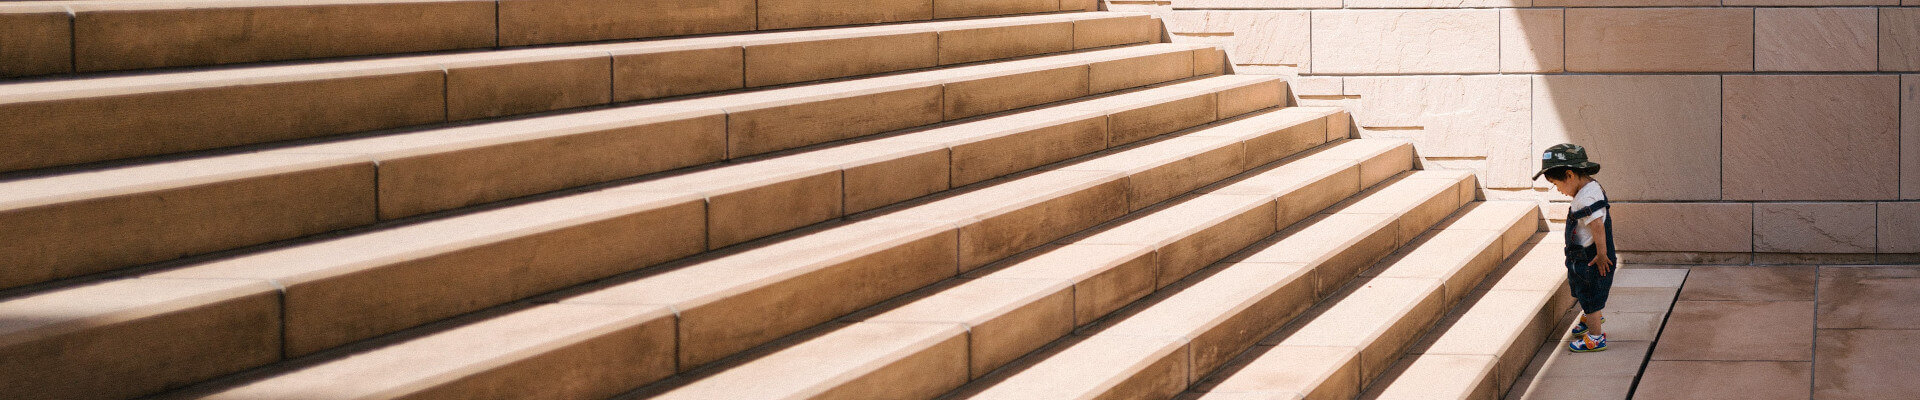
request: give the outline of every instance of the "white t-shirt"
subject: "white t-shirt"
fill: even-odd
[[[1574,212],[1585,208],[1605,199],[1603,191],[1597,181],[1590,181],[1579,190],[1573,198],[1569,212]],[[1588,227],[1588,223],[1608,217],[1607,208],[1603,208],[1579,220],[1575,229],[1575,238],[1579,246],[1592,246],[1594,238]]]

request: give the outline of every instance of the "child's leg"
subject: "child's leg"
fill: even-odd
[[[1604,320],[1604,316],[1602,311],[1594,311],[1586,314],[1583,317],[1589,328],[1589,334],[1595,335],[1604,336],[1605,332],[1603,328]]]

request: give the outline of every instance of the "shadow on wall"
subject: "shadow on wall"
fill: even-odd
[[[1559,56],[1565,72],[1533,77],[1533,153],[1560,142],[1582,143],[1605,168],[1600,177],[1619,204],[1622,250],[1709,253],[1801,253],[1840,254],[1920,252],[1913,218],[1889,213],[1920,214],[1919,204],[1897,200],[1920,198],[1920,170],[1913,116],[1902,134],[1902,102],[1914,114],[1918,80],[1879,70],[1905,70],[1912,66],[1890,64],[1877,40],[1890,40],[1884,12],[1906,9],[1705,7],[1699,8],[1574,8],[1519,11],[1528,49],[1545,66]]]

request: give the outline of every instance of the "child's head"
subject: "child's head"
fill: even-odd
[[[1564,143],[1550,147],[1543,153],[1541,170],[1535,174],[1535,178],[1545,177],[1560,193],[1570,196],[1575,195],[1580,188],[1592,179],[1600,170],[1600,164],[1588,161],[1585,149],[1580,146],[1568,143]]]
[[[1557,167],[1546,170],[1542,175],[1559,193],[1569,196],[1574,196],[1580,188],[1592,179],[1592,175],[1597,172],[1597,168],[1585,168]]]

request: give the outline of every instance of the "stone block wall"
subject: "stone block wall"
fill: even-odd
[[[1108,0],[1106,9],[1151,12],[1166,22],[1171,39],[1225,44],[1237,72],[1294,75],[1293,89],[1303,102],[1352,107],[1364,137],[1411,137],[1431,165],[1475,169],[1490,198],[1539,200],[1551,218],[1564,216],[1564,198],[1530,177],[1544,148],[1563,141],[1584,144],[1606,168],[1600,177],[1616,201],[1622,249],[1654,261],[1722,263],[1877,262],[1920,260],[1920,82],[1920,0],[1195,0],[1139,1]]]

